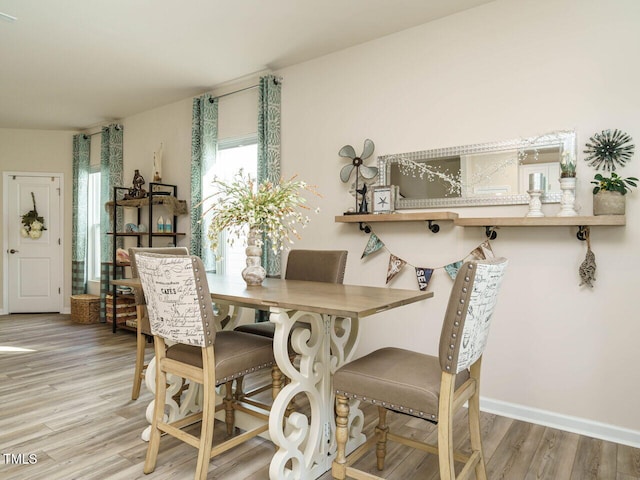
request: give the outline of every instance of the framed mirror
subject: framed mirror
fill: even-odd
[[[576,153],[576,136],[574,131],[557,131],[530,138],[378,156],[378,163],[381,185],[392,185],[396,187],[396,209],[431,208],[470,206],[527,204],[530,174],[542,173],[545,180],[541,199],[542,203],[559,203],[562,195],[559,182],[561,161],[568,158],[575,163]]]

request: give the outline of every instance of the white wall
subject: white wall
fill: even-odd
[[[557,129],[576,128],[579,139],[578,200],[583,214],[591,215],[592,205],[589,183],[594,173],[583,161],[583,145],[593,133],[618,127],[640,141],[638,74],[640,8],[635,0],[598,1],[558,0],[529,1],[499,0],[472,10],[280,71],[284,78],[282,111],[283,175],[295,174],[317,183],[325,198],[320,202],[323,213],[313,219],[298,247],[342,248],[350,250],[345,282],[372,285],[384,285],[388,255],[387,251],[359,260],[367,238],[355,225],[334,223],[333,217],[353,204],[337,174],[345,162],[336,154],[342,145],[351,144],[360,152],[364,138],[374,139],[378,155],[531,136]],[[599,266],[594,289],[579,287],[578,269],[587,249],[570,228],[502,228],[493,244],[495,253],[509,258],[511,263],[500,299],[484,364],[483,397],[634,430],[639,440],[640,420],[636,406],[640,391],[636,370],[640,360],[640,324],[634,298],[638,291],[636,279],[640,267],[638,211],[639,191],[628,196],[627,227],[593,228],[591,242]],[[441,322],[451,282],[442,269],[436,272],[432,281],[435,299],[367,319],[359,352],[365,353],[386,343],[436,354]],[[394,253],[416,266],[438,267],[461,258],[485,238],[481,228],[455,228],[443,223],[440,234],[432,235],[423,224],[375,224],[374,230]],[[468,216],[518,216],[526,214],[525,206],[457,209]],[[413,271],[407,267],[390,286],[416,289]],[[621,173],[626,176],[640,176],[639,155]],[[553,216],[560,208],[557,204],[544,209]]]
[[[0,171],[62,173],[63,177],[65,193],[63,205],[65,224],[63,229],[64,241],[64,289],[65,295],[63,308],[68,312],[70,308],[71,276],[71,240],[72,184],[72,136],[74,132],[12,129],[0,129]],[[0,183],[0,212],[4,210],[2,186]],[[0,255],[0,272],[3,271],[6,254]],[[4,309],[2,294],[0,293],[0,312]],[[0,292],[3,292],[3,279],[0,273]]]

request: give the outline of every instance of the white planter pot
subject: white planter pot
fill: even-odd
[[[593,196],[593,205],[594,215],[625,215],[626,197],[619,192],[607,191],[602,190]]]

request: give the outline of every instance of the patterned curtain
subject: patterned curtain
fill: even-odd
[[[202,259],[206,269],[212,271],[215,267],[213,253],[209,247],[206,225],[201,220],[202,208],[199,204],[203,198],[203,177],[208,170],[215,162],[218,138],[218,99],[208,94],[193,99],[192,116],[192,147],[191,170],[191,230],[190,251],[192,255],[197,255]]]
[[[276,183],[280,181],[281,174],[280,165],[280,152],[281,86],[278,78],[272,75],[260,77],[259,90],[258,119],[258,183],[269,181]],[[274,254],[266,237],[264,238],[262,265],[266,270],[268,276],[279,276],[281,271],[280,255]]]
[[[105,205],[109,201],[113,200],[113,186],[123,186],[123,127],[120,125],[113,124],[106,127],[102,127],[101,136],[101,160],[100,164],[101,178],[101,205]],[[113,248],[113,237],[104,234],[113,230],[111,217],[108,213],[106,209],[103,208],[101,218],[101,233],[104,235],[101,242],[101,262],[107,262],[112,261]],[[120,215],[118,219],[120,223],[116,226],[118,231],[123,231],[122,216]]]
[[[72,193],[73,197],[72,228],[72,295],[87,293],[87,266],[86,261],[88,252],[87,248],[88,226],[88,185],[90,162],[90,153],[91,137],[83,134],[73,135],[73,189]]]
[[[101,214],[101,289],[100,294],[101,318],[105,320],[106,304],[106,296],[110,289],[109,278],[119,278],[116,266],[111,264],[113,260],[113,248],[122,247],[122,238],[117,239],[120,243],[114,247],[114,237],[105,234],[113,230],[112,219],[105,207],[106,203],[113,199],[113,186],[123,186],[123,129],[121,125],[112,124],[107,127],[102,127],[101,134],[101,159],[100,163],[101,179],[101,187],[100,192],[102,209]],[[116,231],[123,231],[123,216],[119,214],[118,223],[116,227]]]

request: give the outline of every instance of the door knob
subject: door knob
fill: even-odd
[[[10,249],[9,251],[8,249],[8,253],[15,254],[15,253],[19,253],[20,252],[14,249]]]

